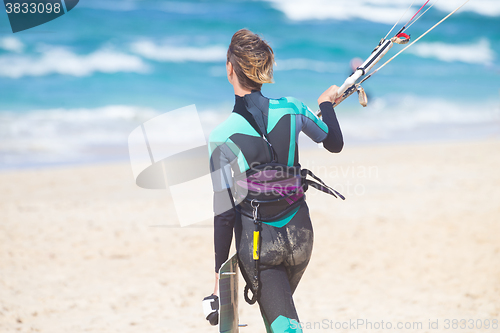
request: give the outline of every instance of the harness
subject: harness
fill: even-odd
[[[234,197],[239,204],[235,205],[235,209],[243,215],[252,219],[254,224],[252,256],[254,263],[253,279],[247,279],[244,294],[245,300],[250,304],[254,304],[259,297],[261,288],[259,278],[259,266],[261,243],[262,222],[270,222],[288,215],[295,209],[299,207],[305,199],[305,192],[312,187],[338,198],[345,200],[344,196],[329,186],[307,169],[301,169],[300,165],[291,167],[277,162],[277,154],[268,139],[267,131],[261,128],[262,137],[268,145],[272,158],[272,162],[252,166],[247,172],[235,177],[234,182],[235,186]],[[253,294],[251,299],[247,294],[251,288]],[[308,175],[313,179],[307,179]]]

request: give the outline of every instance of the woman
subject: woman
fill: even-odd
[[[297,326],[298,319],[292,296],[309,262],[313,243],[313,233],[307,205],[297,188],[283,200],[260,205],[253,198],[250,204],[238,201],[238,179],[250,174],[253,168],[264,165],[283,166],[290,169],[300,169],[297,142],[300,130],[316,142],[322,142],[327,151],[339,153],[343,146],[343,137],[332,104],[339,88],[333,85],[319,97],[318,101],[323,117],[323,121],[316,117],[304,104],[293,98],[269,99],[263,96],[260,91],[263,83],[272,83],[274,58],[273,50],[265,41],[248,30],[242,29],[233,35],[227,54],[227,76],[235,91],[235,104],[231,116],[212,132],[209,139],[210,161],[214,191],[214,230],[216,283],[214,293],[209,299],[215,299],[218,291],[218,272],[221,265],[227,260],[234,230],[241,272],[258,303],[268,332],[302,332]],[[254,274],[256,260],[252,257],[254,232],[258,224],[259,240],[258,273]],[[273,213],[264,218],[266,208],[274,209]],[[211,320],[211,324],[216,324],[216,320]]]

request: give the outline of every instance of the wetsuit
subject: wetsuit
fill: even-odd
[[[324,121],[320,120],[303,104],[294,98],[268,99],[257,90],[243,97],[236,96],[234,109],[229,118],[211,132],[209,142],[210,164],[214,193],[214,221],[215,267],[216,273],[228,257],[234,229],[237,251],[242,274],[248,282],[254,263],[252,256],[252,242],[254,223],[252,219],[239,213],[234,207],[232,192],[234,188],[233,179],[250,169],[252,165],[270,163],[275,153],[278,163],[290,166],[298,166],[298,135],[302,131],[315,142],[322,142],[324,147],[331,152],[340,152],[343,147],[343,137],[331,102],[325,102],[320,105]],[[262,222],[260,258],[259,265],[261,290],[258,302],[268,332],[302,332],[298,328],[294,330],[298,319],[292,296],[308,264],[312,250],[313,240],[313,232],[307,205],[304,200],[301,205],[276,221]],[[263,134],[266,135],[275,152],[271,152]]]

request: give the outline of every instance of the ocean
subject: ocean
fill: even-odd
[[[243,27],[261,35],[273,48],[276,56],[275,83],[263,85],[263,95],[273,98],[293,96],[301,100],[315,112],[319,95],[332,84],[341,85],[351,72],[348,62],[355,57],[366,58],[404,12],[412,0],[375,1],[369,0],[330,1],[322,0],[218,1],[82,0],[72,11],[53,21],[32,29],[13,34],[6,13],[0,14],[0,169],[128,160],[127,139],[131,131],[142,123],[160,114],[192,104],[196,105],[206,135],[231,112],[235,96],[225,74],[225,55],[232,34]],[[354,95],[336,108],[347,145],[453,140],[500,139],[500,2],[496,0],[472,0],[457,13],[367,81],[364,86],[369,96],[369,107],[362,108]],[[408,29],[415,39],[464,1],[460,0],[438,0],[431,9]],[[404,23],[425,1],[416,2],[403,18]],[[395,45],[385,60],[404,47]]]

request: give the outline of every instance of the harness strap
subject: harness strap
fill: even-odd
[[[260,294],[259,266],[260,252],[260,245],[261,239],[260,235],[261,223],[258,219],[258,213],[259,203],[256,203],[255,200],[252,200],[251,205],[253,209],[253,220],[255,227],[253,235],[253,250],[254,270],[254,274],[252,282],[253,287],[252,292],[253,294],[251,299],[249,298],[248,293],[251,288],[248,282],[246,285],[244,291],[244,295],[245,301],[251,305],[256,302]]]
[[[337,196],[339,197],[343,200],[345,200],[345,197],[337,191],[332,188],[324,183],[320,178],[313,174],[310,170],[306,169],[302,169],[301,171],[307,185],[309,185],[315,188],[331,195],[332,195],[337,198]],[[307,179],[305,179],[306,175],[310,176],[314,179],[319,182],[319,184],[311,180]]]

